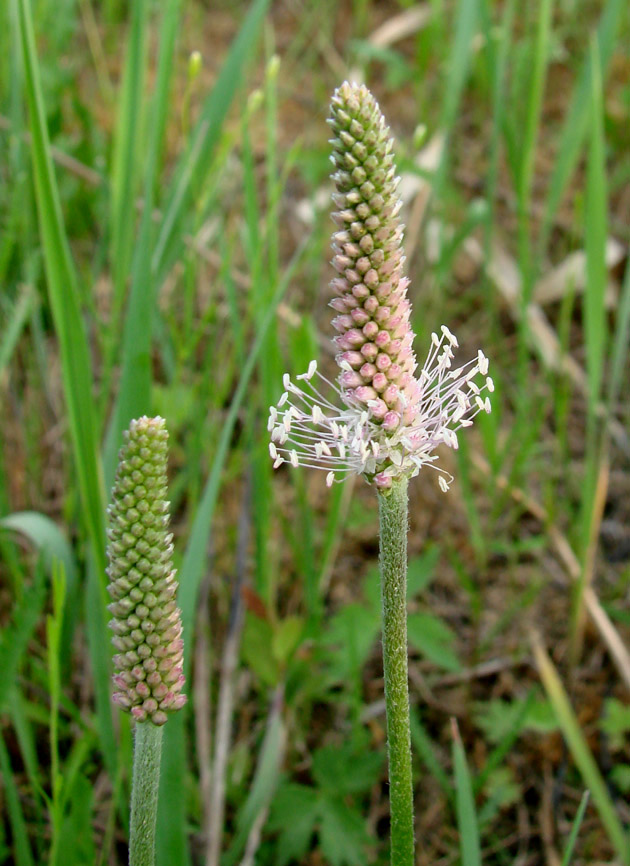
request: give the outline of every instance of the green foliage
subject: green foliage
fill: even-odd
[[[557,721],[551,705],[548,700],[541,699],[535,700],[532,693],[529,698],[520,699],[510,702],[499,699],[492,700],[475,705],[475,722],[490,743],[497,744],[513,733],[517,735],[526,730],[532,730],[542,734],[557,730]]]
[[[578,653],[584,584],[574,593],[574,621],[557,551],[573,544],[585,577],[600,528],[597,503],[611,464],[605,516],[624,521],[624,494],[617,491],[627,452],[630,267],[609,268],[604,254],[611,239],[628,246],[625,214],[628,89],[622,77],[629,22],[624,0],[583,5],[570,2],[431,2],[421,25],[399,4],[302,4],[280,25],[267,0],[209,6],[196,0],[138,1],[10,0],[0,4],[0,441],[0,766],[4,815],[0,825],[0,864],[124,862],[131,735],[128,724],[113,725],[103,566],[105,496],[125,420],[144,411],[165,416],[173,439],[170,484],[186,634],[191,706],[207,691],[210,719],[189,713],[166,726],[159,863],[189,863],[204,839],[203,731],[213,734],[223,618],[228,615],[240,495],[251,527],[242,570],[259,603],[247,610],[235,678],[221,866],[235,866],[251,855],[260,866],[297,862],[372,863],[383,853],[365,823],[386,801],[379,652],[380,592],[376,568],[376,504],[360,480],[324,491],[319,479],[271,472],[264,432],[267,407],[280,394],[282,371],[301,372],[314,356],[331,376],[328,320],[329,166],[324,120],[330,92],[357,64],[385,110],[400,148],[415,321],[422,339],[443,321],[490,357],[496,385],[491,416],[481,418],[449,467],[458,480],[446,498],[433,499],[434,473],[423,472],[412,487],[412,556],[408,577],[416,798],[439,797],[428,841],[439,837],[441,858],[494,866],[518,856],[507,843],[524,809],[537,833],[533,789],[562,788],[562,818],[553,842],[564,864],[623,858],[628,831],[619,801],[630,793],[629,720],[623,687],[596,631]],[[630,622],[623,596],[629,568],[598,556],[594,589],[624,644]],[[567,696],[546,667],[546,696],[528,664],[530,622],[555,642],[560,673],[580,685]],[[571,279],[554,302],[538,302],[538,279],[573,253],[586,253],[585,279]],[[583,372],[589,393],[549,360],[535,322]],[[599,686],[606,680],[613,689],[595,720],[583,723],[582,700],[600,709]],[[210,645],[206,670],[192,640],[201,621]],[[389,20],[404,29],[392,43],[370,34]],[[567,747],[566,768],[547,747],[562,731]],[[451,747],[447,718],[457,712],[464,742]],[[594,651],[602,678],[579,677]],[[201,71],[190,79],[188,51],[201,51]],[[66,596],[51,578],[61,562],[66,576]],[[538,773],[541,749],[551,769],[551,782]],[[520,301],[497,291],[513,278]],[[209,620],[200,605],[209,578]],[[420,196],[407,197],[407,183],[423,184]],[[573,659],[563,651],[573,635]]]
[[[620,751],[628,741],[628,735],[630,735],[630,706],[614,698],[610,698],[605,701],[604,710],[600,725],[602,731],[608,737],[610,748],[615,751]]]
[[[367,793],[380,777],[384,756],[378,752],[369,751],[369,739],[365,731],[358,729],[351,739],[339,746],[324,746],[313,754],[311,774],[315,783],[312,787],[291,782],[283,783],[274,798],[269,826],[271,830],[279,831],[275,861],[280,866],[303,859],[315,837],[323,855],[332,866],[363,866],[368,863],[366,848],[372,842],[360,806],[360,795]]]
[[[408,639],[411,646],[435,664],[447,670],[456,671],[460,670],[461,666],[455,650],[456,638],[454,631],[445,624],[443,620],[431,613],[411,613],[408,618]]]

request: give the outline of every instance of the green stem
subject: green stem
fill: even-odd
[[[156,726],[151,720],[136,724],[131,802],[130,843],[129,848],[129,866],[154,866],[155,858],[155,836],[163,726]]]
[[[391,489],[385,493],[379,493],[381,593],[382,599],[382,634],[389,766],[391,859],[392,866],[414,866],[414,825],[408,678],[406,594],[408,513],[407,479],[394,481]]]

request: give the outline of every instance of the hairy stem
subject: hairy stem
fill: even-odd
[[[131,806],[129,866],[154,866],[155,858],[155,836],[163,726],[159,726],[150,721],[136,723],[135,736]]]
[[[395,481],[390,490],[379,494],[381,591],[382,601],[382,636],[390,786],[391,866],[414,866],[414,826],[408,679],[406,596],[408,511],[407,479]]]

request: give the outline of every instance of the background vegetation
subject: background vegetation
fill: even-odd
[[[330,185],[326,120],[330,92],[346,77],[363,79],[378,97],[397,140],[418,355],[443,321],[459,336],[464,356],[483,346],[496,384],[492,410],[445,460],[458,480],[446,496],[428,471],[411,484],[409,619],[419,863],[561,864],[571,850],[570,832],[586,788],[590,795],[573,853],[573,864],[628,863],[630,768],[629,460],[630,184],[630,18],[625,0],[432,0],[428,2],[202,2],[198,0],[8,0],[0,5],[0,513],[0,863],[111,864],[125,863],[131,740],[129,720],[112,709],[104,572],[104,513],[122,430],[133,415],[163,414],[171,431],[171,491],[191,701],[166,727],[157,861],[166,864],[385,864],[387,825],[375,496],[360,480],[327,490],[317,473],[271,471],[265,430],[267,407],[279,397],[282,371],[301,372],[313,356],[335,375],[328,311]]]

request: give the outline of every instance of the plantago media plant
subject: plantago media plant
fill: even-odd
[[[170,713],[184,706],[183,644],[180,614],[175,599],[177,584],[172,562],[172,536],[169,532],[169,504],[167,500],[167,430],[163,419],[143,417],[132,421],[121,450],[108,518],[109,593],[113,600],[109,607],[113,617],[109,625],[114,633],[112,641],[116,649],[114,683],[117,689],[112,699],[130,713],[136,721],[130,831],[130,866],[149,866],[154,863],[155,829],[163,725]]]
[[[328,485],[354,472],[376,486],[379,496],[383,647],[390,783],[391,861],[396,866],[412,866],[414,859],[413,808],[407,670],[406,599],[407,484],[424,465],[437,469],[440,486],[445,492],[453,478],[436,463],[438,445],[458,448],[457,431],[471,424],[478,411],[490,412],[488,393],[495,387],[488,373],[488,361],[482,352],[462,366],[453,366],[457,339],[445,325],[432,338],[430,351],[418,375],[413,343],[402,243],[403,236],[392,140],[378,105],[367,87],[345,82],[334,94],[331,105],[333,179],[336,187],[332,263],[337,274],[332,281],[335,339],[340,372],[335,385],[318,372],[316,360],[294,381],[286,374],[283,395],[269,413],[270,454],[276,468],[286,462],[325,470]]]

